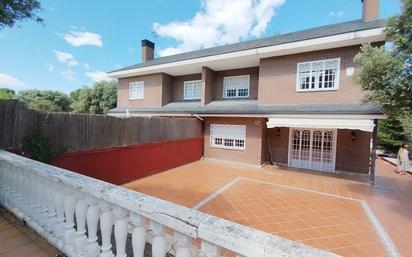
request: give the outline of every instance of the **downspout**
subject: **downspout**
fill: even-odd
[[[375,184],[375,179],[376,161],[376,157],[377,157],[376,153],[377,135],[377,131],[378,121],[376,118],[374,121],[374,126],[375,124],[372,134],[372,147],[371,156],[370,175],[370,184],[373,185]]]

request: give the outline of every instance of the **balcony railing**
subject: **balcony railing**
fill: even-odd
[[[231,255],[252,257],[297,256],[336,256],[336,255],[248,227],[150,196],[79,174],[35,161],[4,151],[0,151],[0,203],[20,218],[25,220],[28,225],[67,256],[107,257],[114,256],[113,252],[114,248],[118,257],[132,256],[143,257],[146,242],[151,243],[152,257],[165,257],[168,252],[177,257],[192,257],[196,256],[217,257],[223,253]],[[132,253],[125,250],[132,248]]]

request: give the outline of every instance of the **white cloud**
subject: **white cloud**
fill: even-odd
[[[60,74],[66,79],[71,80],[75,80],[76,78],[76,73],[72,71],[70,67],[66,68],[68,69],[62,70],[61,69]]]
[[[345,13],[345,12],[341,10],[342,11],[333,11],[329,12],[328,16],[331,17],[341,18],[344,17]]]
[[[78,63],[75,59],[73,55],[69,53],[56,50],[54,50],[55,55],[58,61],[61,63],[67,64],[69,66],[74,66],[78,65]]]
[[[284,4],[286,0],[203,0],[201,10],[197,12],[192,19],[185,21],[176,21],[165,24],[153,23],[154,32],[163,37],[171,37],[180,43],[177,47],[169,47],[160,51],[160,56],[164,56],[220,45],[239,42],[240,40],[249,38],[250,36],[257,37],[261,36],[265,31],[269,22],[275,14],[275,8]]]
[[[28,86],[22,81],[12,76],[2,73],[0,73],[0,86],[2,87],[6,87],[12,89],[20,89]]]
[[[88,63],[84,63],[83,66],[84,68],[89,69],[90,69],[90,65]]]
[[[95,33],[89,32],[84,32],[72,30],[70,32],[64,35],[60,35],[65,41],[74,46],[90,45],[100,47],[104,46],[103,45],[101,35]]]
[[[93,72],[89,72],[85,73],[86,76],[90,78],[94,81],[96,82],[103,81],[110,81],[115,79],[108,77],[108,74],[106,72],[100,71],[95,71]]]

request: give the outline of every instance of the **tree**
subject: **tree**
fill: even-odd
[[[43,19],[37,15],[38,11],[41,9],[41,5],[39,1],[35,0],[0,0],[0,29],[3,29],[5,27],[10,27],[14,26],[16,22],[20,21],[29,20],[34,20],[37,22],[43,22]]]
[[[79,113],[102,114],[115,107],[117,102],[117,93],[116,82],[112,81],[101,81],[94,84],[94,86],[90,88],[88,87],[81,88],[71,92],[70,97],[72,101],[71,107],[74,111]]]
[[[365,101],[372,101],[379,102],[389,117],[389,120],[381,121],[378,130],[378,143],[387,150],[392,151],[396,150],[403,141],[412,139],[411,125],[412,117],[412,0],[402,0],[402,10],[400,14],[389,18],[386,27],[388,42],[385,46],[377,47],[373,47],[369,44],[363,45],[359,54],[357,54],[354,60],[361,65],[356,74],[356,79],[362,87],[367,92]]]
[[[6,100],[13,99],[14,95],[15,95],[15,91],[12,90],[7,88],[0,88],[0,100]]]
[[[71,101],[69,97],[65,94],[61,92],[57,91],[47,90],[27,90],[25,91],[21,91],[17,93],[16,98],[23,103],[29,108],[38,110],[54,112],[63,112],[70,111],[70,105]]]

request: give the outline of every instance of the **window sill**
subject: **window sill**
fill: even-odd
[[[296,90],[297,93],[304,93],[319,92],[325,92],[338,91],[338,88],[334,88],[336,89],[323,89],[307,90]]]
[[[215,146],[211,146],[211,148],[219,149],[228,150],[240,151],[244,151],[246,149],[244,148],[239,148],[223,147]]]

